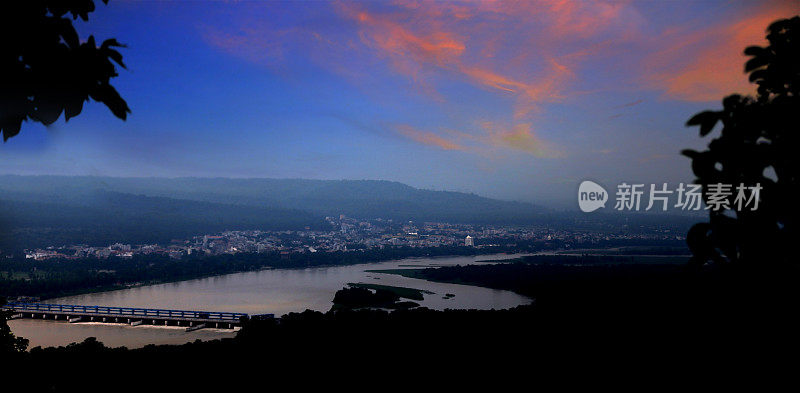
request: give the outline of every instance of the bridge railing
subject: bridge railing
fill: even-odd
[[[16,311],[35,311],[90,314],[94,314],[106,316],[171,318],[203,319],[224,321],[228,322],[237,321],[244,317],[248,317],[248,314],[244,313],[198,311],[159,309],[103,306],[69,305],[60,304],[30,303],[13,302],[5,305],[3,308]]]

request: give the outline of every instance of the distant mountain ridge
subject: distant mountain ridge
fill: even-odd
[[[320,215],[345,215],[361,218],[383,218],[399,220],[464,222],[480,224],[529,224],[539,220],[545,210],[532,204],[497,200],[459,192],[422,190],[397,182],[374,180],[337,180],[198,178],[129,178],[77,176],[26,176],[4,175],[0,177],[0,199],[43,201],[49,199],[78,204],[91,192],[100,191],[264,208],[299,210]]]
[[[530,204],[494,200],[475,195],[456,192],[421,190],[397,182],[364,180],[340,180],[193,178],[137,178],[1,175],[0,180],[0,251],[68,244],[107,245],[117,241],[133,243],[163,243],[196,235],[232,230],[258,229],[269,230],[332,229],[323,217],[341,215],[366,219],[382,218],[400,221],[431,221],[480,224],[533,224],[544,220],[543,210]]]
[[[80,244],[104,246],[117,241],[139,244],[159,243],[227,230],[300,230],[305,229],[332,230],[323,217],[344,215],[364,219],[384,218],[397,221],[466,223],[481,225],[542,225],[556,229],[596,231],[622,230],[628,233],[642,232],[656,226],[682,234],[697,221],[696,217],[655,214],[625,214],[613,210],[591,214],[550,210],[527,203],[497,200],[460,192],[422,190],[398,182],[370,180],[242,179],[220,178],[140,178],[0,175],[0,251],[55,245]]]

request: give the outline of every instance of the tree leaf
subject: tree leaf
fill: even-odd
[[[125,120],[130,110],[126,102],[111,85],[104,84],[97,87],[94,92],[90,96],[96,101],[104,103],[111,111],[115,116],[123,120]]]
[[[704,136],[708,134],[712,130],[716,123],[720,120],[721,112],[711,111],[705,111],[697,114],[688,120],[686,124],[687,126],[691,126],[700,125],[700,136]]]
[[[695,150],[691,149],[685,149],[681,151],[681,154],[690,158],[693,159],[699,156],[701,153]]]
[[[748,56],[762,56],[766,55],[767,51],[767,49],[762,47],[756,46],[749,46],[751,47],[747,47],[744,51],[744,54]]]
[[[768,64],[770,60],[767,56],[756,56],[747,61],[745,65],[745,72],[750,72],[754,70],[758,69]]]
[[[80,97],[77,98],[66,104],[64,110],[65,118],[65,122],[72,118],[78,115],[82,110],[84,100]]]
[[[757,81],[766,79],[768,73],[766,69],[761,69],[751,72],[749,77],[750,78],[748,78],[750,82],[757,82]]]

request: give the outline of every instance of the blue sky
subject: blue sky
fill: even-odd
[[[90,33],[100,40],[113,37],[129,46],[121,51],[128,66],[113,83],[132,109],[128,121],[119,121],[101,104],[86,104],[82,114],[66,123],[61,119],[49,128],[25,122],[21,134],[0,145],[0,173],[123,176],[201,176],[396,180],[416,187],[472,192],[488,196],[554,205],[572,204],[579,181],[589,178],[604,184],[692,181],[688,160],[678,154],[682,148],[701,148],[705,142],[682,124],[697,111],[717,107],[724,94],[748,91],[741,52],[746,45],[763,43],[763,32],[770,21],[798,13],[798,2],[561,2],[452,2],[383,1],[367,2],[112,2],[99,5],[88,23],[76,22],[84,40]]]

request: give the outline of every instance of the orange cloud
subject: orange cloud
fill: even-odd
[[[524,152],[540,158],[559,158],[565,156],[562,152],[556,149],[550,144],[543,141],[532,131],[532,125],[528,123],[517,124],[510,129],[504,129],[490,122],[483,122],[482,126],[488,135],[488,141],[496,146],[508,148]]]
[[[407,125],[396,125],[396,129],[398,133],[412,140],[425,145],[437,147],[446,150],[464,150],[465,147],[457,143],[445,139],[436,134],[419,130]]]
[[[397,89],[397,81],[438,101],[432,108],[455,121],[431,132],[404,125],[391,128],[399,135],[426,146],[480,154],[511,149],[538,157],[564,157],[561,147],[550,143],[531,124],[548,124],[535,117],[547,116],[548,103],[565,103],[581,94],[647,90],[661,92],[665,98],[688,101],[716,100],[734,91],[749,92],[752,88],[742,71],[745,58],[741,53],[745,46],[763,43],[764,30],[771,21],[797,13],[800,3],[745,4],[727,3],[716,8],[724,8],[727,13],[696,14],[692,7],[680,8],[671,4],[662,7],[677,16],[694,15],[687,19],[658,17],[648,21],[640,10],[651,5],[624,1],[489,1],[467,2],[396,0],[390,3],[358,2],[325,3],[334,9],[315,10],[331,20],[329,24],[288,26],[275,18],[278,28],[269,24],[269,18],[253,17],[229,30],[211,31],[205,39],[225,52],[267,65],[288,61],[309,62],[350,82],[376,97],[386,96],[390,106],[405,98]],[[445,131],[476,123],[476,117],[493,121],[466,131]],[[614,109],[640,105],[641,99]],[[708,22],[699,29],[692,23]]]
[[[527,83],[512,79],[506,76],[495,73],[489,70],[472,67],[463,67],[461,71],[480,84],[511,93],[518,93],[518,100],[514,114],[514,118],[521,118],[536,109],[538,104],[552,102],[557,102],[565,98],[563,91],[563,86],[574,77],[574,73],[567,67],[551,59],[548,72],[533,82]]]
[[[493,3],[463,3],[425,2],[423,7],[420,2],[400,1],[403,8],[400,12],[382,13],[372,12],[349,3],[339,3],[341,12],[359,24],[361,40],[380,55],[389,58],[395,71],[408,76],[424,90],[437,98],[441,98],[426,78],[437,71],[460,77],[479,85],[512,94],[517,100],[514,116],[519,119],[530,113],[539,103],[556,102],[564,98],[567,84],[576,75],[567,64],[581,58],[575,53],[546,53],[527,57],[537,59],[533,64],[525,64],[523,68],[499,58],[497,64],[487,64],[503,42],[511,38],[503,28],[507,18],[519,18],[522,24],[527,23],[526,18],[544,13],[567,13],[566,17],[558,18],[564,26],[553,25],[555,31],[542,38],[557,41],[565,36],[584,35],[599,28],[587,20],[600,20],[605,27],[614,16],[601,12],[599,18],[592,19],[586,9],[569,5],[559,6],[558,2],[544,4],[507,2]],[[468,18],[472,22],[480,16],[491,20],[465,26],[462,22]]]
[[[433,29],[429,29],[425,32],[416,32],[389,16],[366,11],[348,3],[338,3],[340,10],[344,15],[357,22],[361,28],[360,35],[362,43],[371,48],[378,51],[381,55],[389,58],[395,71],[412,77],[415,82],[423,84],[421,73],[429,66],[445,67],[456,62],[458,57],[465,51],[465,44],[452,32]]]
[[[754,86],[747,81],[747,76],[743,73],[744,65],[747,59],[742,50],[748,46],[765,44],[765,30],[771,22],[797,14],[800,10],[800,3],[781,2],[768,5],[761,9],[750,9],[738,16],[733,22],[719,23],[703,29],[687,31],[674,29],[658,38],[664,48],[645,60],[645,68],[655,70],[645,75],[646,82],[649,86],[663,91],[665,97],[687,101],[716,101],[729,94],[736,93],[748,94],[754,92]]]
[[[569,38],[585,38],[590,37],[614,25],[624,25],[622,18],[623,10],[629,6],[629,2],[621,1],[606,2],[600,1],[548,0],[542,1],[500,1],[489,7],[488,9],[511,16],[520,15],[524,16],[539,15],[540,21],[546,23],[551,34]]]
[[[532,131],[532,127],[530,123],[517,124],[510,128],[506,128],[489,121],[480,122],[480,131],[475,133],[452,130],[443,131],[447,138],[433,132],[423,131],[409,125],[402,124],[393,126],[397,133],[409,139],[424,145],[437,147],[444,150],[457,150],[488,157],[497,155],[496,149],[508,149],[520,151],[538,158],[561,158],[565,155],[551,143],[544,141]]]
[[[246,26],[230,31],[210,29],[205,38],[211,44],[229,53],[267,65],[279,64],[291,49],[287,45],[299,46],[318,64],[359,82],[366,77],[374,64],[351,64],[367,52],[376,57],[386,59],[394,72],[409,77],[420,90],[440,102],[445,102],[447,97],[438,90],[437,82],[458,78],[483,87],[509,94],[515,101],[512,115],[518,120],[533,112],[543,103],[559,102],[568,97],[569,83],[575,80],[577,65],[593,52],[586,47],[597,48],[594,35],[607,33],[615,29],[627,30],[632,19],[627,3],[596,1],[496,1],[464,2],[397,0],[380,8],[368,3],[342,1],[331,4],[339,15],[354,23],[357,29],[355,37],[327,37],[309,27],[296,26],[281,30],[272,29],[259,18],[248,16]],[[588,39],[587,45],[566,49],[564,44]]]

